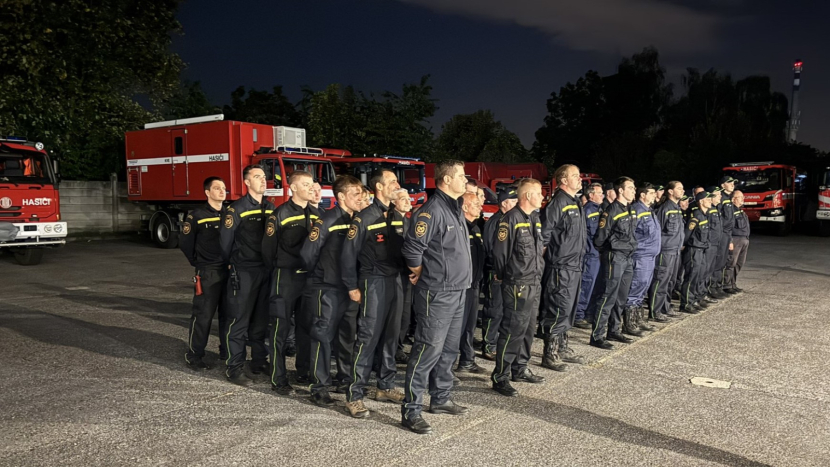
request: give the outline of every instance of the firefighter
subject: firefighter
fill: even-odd
[[[210,368],[203,360],[213,317],[218,308],[220,330],[225,328],[227,315],[224,299],[228,273],[227,266],[223,259],[219,238],[222,215],[222,204],[226,197],[225,181],[218,177],[208,177],[203,184],[207,201],[205,205],[197,208],[188,214],[182,226],[180,240],[180,248],[192,266],[196,269],[194,278],[196,289],[193,300],[191,321],[189,326],[188,351],[185,355],[186,364],[197,370],[206,370]],[[227,360],[227,348],[220,338],[220,360]]]
[[[677,272],[683,240],[683,231],[685,227],[681,208],[678,204],[684,196],[684,187],[680,181],[671,181],[667,183],[662,202],[654,211],[654,216],[659,225],[661,237],[659,254],[658,254],[648,295],[649,305],[649,319],[658,322],[664,322],[668,320],[667,316],[676,316],[671,310],[671,298],[670,294]]]
[[[321,214],[319,205],[322,200],[322,187],[319,182],[315,181],[312,186],[313,194],[313,198],[309,202],[310,206],[317,210],[316,215],[320,216]]]
[[[391,206],[391,196],[400,186],[394,173],[389,170],[379,170],[372,174],[369,183],[375,194],[372,204],[355,215],[348,231],[341,256],[342,279],[349,292],[350,299],[360,304],[357,320],[357,334],[354,346],[347,397],[346,410],[353,418],[367,418],[369,413],[363,402],[365,387],[368,383],[377,345],[382,346],[383,350],[377,382],[376,400],[400,403],[403,399],[403,394],[395,390],[394,381],[396,372],[395,355],[401,319],[396,300],[401,293],[400,275],[402,238],[397,234],[397,228],[403,226],[403,219]]]
[[[726,297],[727,293],[724,291],[726,270],[729,258],[729,252],[734,249],[734,245],[732,241],[732,232],[735,225],[734,211],[735,209],[731,198],[734,191],[736,179],[729,176],[725,176],[721,178],[722,198],[720,205],[720,210],[723,232],[723,241],[719,252],[718,261],[713,276],[713,292],[716,297]]]
[[[614,202],[617,196],[617,193],[614,187],[614,183],[607,183],[605,186],[605,198],[602,203],[601,206],[602,211],[605,211],[610,205],[610,204]]]
[[[702,293],[703,297],[700,301],[701,307],[706,308],[710,304],[717,303],[719,298],[723,298],[724,295],[717,293],[713,284],[717,279],[716,269],[722,255],[720,246],[724,243],[727,243],[729,239],[725,239],[721,215],[720,214],[720,202],[722,198],[722,187],[710,186],[705,190],[711,194],[711,206],[708,211],[709,229],[709,246],[706,252],[706,257],[708,265],[702,285]]]
[[[637,200],[632,206],[637,218],[637,223],[635,231],[636,248],[632,256],[633,266],[633,275],[631,284],[623,313],[623,333],[635,336],[642,336],[644,331],[652,331],[656,329],[646,323],[642,311],[643,301],[653,277],[654,272],[655,258],[661,251],[661,238],[660,225],[652,210],[656,195],[656,191],[653,185],[649,183],[642,183],[636,192]]]
[[[731,294],[736,294],[742,292],[742,289],[738,288],[736,282],[737,277],[745,262],[749,243],[750,225],[748,218],[742,209],[744,202],[744,194],[740,191],[732,191],[731,198],[734,209],[734,223],[731,240],[731,244],[727,266],[725,273],[724,292]]]
[[[460,198],[465,192],[466,180],[463,161],[446,160],[435,164],[436,191],[417,212],[406,234],[403,250],[406,265],[411,269],[410,281],[414,286],[414,309],[416,320],[415,340],[408,363],[404,386],[406,394],[402,408],[402,426],[418,434],[430,433],[432,428],[421,415],[425,391],[429,390],[431,401],[429,411],[434,414],[462,415],[468,410],[451,400],[453,381],[452,366],[458,354],[462,326],[465,292],[472,285],[472,261],[470,256],[469,239]]]
[[[263,261],[262,246],[266,220],[273,213],[274,205],[263,198],[266,185],[266,179],[263,167],[251,164],[243,169],[243,177],[248,193],[227,208],[220,234],[223,262],[229,265],[229,279],[226,293],[228,310],[227,329],[221,329],[228,352],[226,375],[231,383],[247,386],[254,382],[242,371],[246,356],[246,339],[251,347],[251,370],[256,374],[261,373],[267,366],[268,353],[265,345],[268,323],[269,270]]]
[[[614,183],[616,198],[601,215],[594,243],[600,253],[600,272],[588,308],[590,314],[595,317],[589,345],[606,350],[612,349],[613,345],[605,339],[626,343],[634,341],[621,333],[622,309],[625,304],[633,274],[633,266],[631,256],[636,248],[635,230],[637,221],[636,212],[629,206],[635,196],[636,191],[633,180],[628,177],[620,177]]]
[[[499,329],[503,313],[503,306],[501,292],[501,281],[495,278],[492,268],[492,253],[494,244],[497,240],[498,226],[504,214],[512,209],[519,202],[516,188],[511,186],[499,192],[498,198],[499,204],[499,210],[486,221],[483,231],[485,262],[485,304],[483,316],[482,337],[483,339],[481,353],[483,359],[495,361],[495,350],[497,343]]]
[[[310,271],[308,283],[303,300],[304,313],[312,317],[312,323],[309,334],[311,348],[309,363],[312,375],[310,389],[312,402],[321,406],[330,406],[335,404],[328,392],[328,388],[332,383],[330,375],[330,361],[332,353],[332,344],[339,330],[341,321],[349,306],[348,292],[343,284],[340,264],[342,248],[354,213],[361,203],[361,182],[351,175],[344,175],[337,178],[332,188],[337,204],[334,208],[324,211],[321,217],[314,221],[313,227],[301,249],[300,254],[306,269]]]
[[[654,186],[655,190],[655,200],[662,200],[665,192],[665,187],[662,185],[656,185]]]
[[[470,193],[465,193],[462,197],[463,202],[462,209],[466,222],[466,226],[468,234],[472,269],[472,280],[471,285],[465,292],[465,306],[464,310],[462,334],[460,342],[460,356],[456,372],[481,373],[484,369],[475,363],[474,336],[478,314],[480,285],[483,276],[484,250],[482,234],[479,228],[478,223],[482,205],[479,197]]]
[[[404,350],[404,344],[410,332],[413,322],[413,317],[411,312],[412,306],[412,285],[408,279],[408,270],[402,263],[401,272],[402,293],[398,298],[398,307],[401,311],[401,326],[399,334],[398,345],[395,357],[396,362],[406,364],[408,361],[408,357]],[[393,201],[394,207],[397,212],[402,218],[403,222],[403,226],[402,230],[403,234],[408,230],[410,221],[410,214],[412,210],[412,202],[407,190],[402,188],[393,193]]]
[[[552,200],[543,211],[542,239],[545,250],[545,280],[542,295],[542,325],[544,340],[543,367],[557,371],[566,371],[567,366],[565,362],[580,364],[584,363],[584,358],[575,354],[568,344],[567,332],[572,328],[575,321],[575,309],[578,303],[587,232],[584,212],[580,200],[576,197],[582,186],[579,169],[576,165],[566,164],[555,170],[554,176],[558,189]]]
[[[288,380],[285,361],[288,347],[292,318],[296,323],[297,352],[296,365],[298,383],[308,383],[310,345],[308,334],[308,320],[304,318],[300,302],[308,275],[299,252],[311,230],[314,220],[318,218],[316,209],[308,204],[314,197],[312,174],[304,171],[295,171],[289,175],[288,181],[293,197],[287,202],[279,206],[268,219],[265,235],[262,241],[262,250],[264,261],[272,272],[269,305],[269,330],[271,334],[271,359],[270,380],[274,391],[281,395],[287,395],[293,392]]]
[[[684,278],[684,272],[685,270],[682,264],[682,252],[677,265],[677,270],[674,276],[671,287],[672,293],[672,298],[675,299],[680,300],[681,292],[681,288]],[[689,219],[690,214],[692,211],[692,204],[694,204],[693,196],[684,195],[678,203],[683,217],[684,229]]]
[[[544,268],[542,226],[537,210],[541,208],[543,197],[540,182],[534,179],[523,179],[517,185],[518,205],[502,216],[493,250],[493,266],[495,277],[502,280],[503,316],[499,332],[496,364],[491,377],[493,389],[504,396],[517,396],[518,392],[510,385],[510,379],[517,382],[543,383],[545,379],[532,373],[527,366],[534,334],[541,296],[541,281]]]
[[[592,329],[592,317],[588,317],[585,313],[596,282],[600,266],[599,254],[593,242],[599,223],[601,212],[601,206],[604,196],[602,185],[598,183],[592,183],[587,190],[587,200],[584,206],[584,211],[586,227],[586,239],[579,299],[576,310],[574,326],[583,329]]]
[[[712,194],[704,191],[696,194],[695,199],[699,209],[693,210],[684,231],[684,246],[682,258],[684,273],[684,280],[681,286],[680,311],[689,314],[698,314],[700,309],[699,304],[705,290],[701,285],[705,280],[708,269],[707,250],[709,248],[710,220],[708,213],[712,205]]]

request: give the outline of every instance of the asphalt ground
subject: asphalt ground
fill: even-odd
[[[399,406],[367,400],[371,418],[354,420],[343,413],[343,396],[336,394],[337,408],[317,408],[303,391],[287,398],[275,394],[265,380],[247,389],[229,384],[218,367],[201,374],[190,370],[184,364],[193,275],[181,252],[161,250],[139,240],[76,242],[47,253],[41,266],[19,267],[8,253],[0,258],[0,465],[436,465],[673,465],[733,465],[830,466],[830,303],[830,241],[801,235],[784,238],[753,236],[747,265],[738,281],[745,293],[712,306],[701,314],[673,321],[631,345],[619,345],[611,352],[587,347],[588,331],[572,331],[571,345],[591,362],[562,374],[540,368],[541,342],[535,344],[531,368],[548,379],[544,385],[514,384],[520,392],[519,398],[504,398],[490,389],[486,375],[462,376],[453,399],[471,409],[464,417],[424,414],[435,430],[432,435],[420,436],[401,429]],[[730,389],[702,387],[689,383],[693,376],[731,382]],[[213,333],[206,361],[215,362],[219,342]],[[406,369],[399,365],[399,382]],[[479,359],[490,370],[493,364]]]

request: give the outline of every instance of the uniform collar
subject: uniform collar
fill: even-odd
[[[455,213],[460,212],[463,201],[460,196],[458,199],[454,199],[447,194],[441,189],[436,189],[434,196],[440,199],[450,207],[452,208]]]
[[[377,206],[381,211],[385,213],[385,212],[389,211],[389,206],[385,205],[380,201],[379,201],[378,197],[374,197],[373,202],[373,204]]]

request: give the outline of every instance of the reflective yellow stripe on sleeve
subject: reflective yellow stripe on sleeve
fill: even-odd
[[[214,222],[214,221],[218,222],[220,219],[220,217],[214,217],[210,218],[207,218],[201,219],[197,221],[197,224],[202,224],[208,222]]]
[[[615,221],[621,218],[626,217],[629,215],[629,212],[623,212],[613,217],[613,221],[614,219]]]

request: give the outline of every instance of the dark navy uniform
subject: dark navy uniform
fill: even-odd
[[[706,257],[709,246],[710,230],[710,220],[707,214],[700,209],[693,210],[684,233],[684,248],[682,258],[684,271],[684,279],[681,289],[681,311],[694,311],[687,308],[702,299],[705,293],[705,288],[701,286],[705,281],[709,263]]]
[[[733,213],[734,225],[731,234],[731,240],[734,246],[733,250],[729,251],[727,266],[724,273],[724,289],[733,293],[738,291],[736,284],[737,277],[745,262],[748,249],[750,230],[750,224],[748,218],[742,209],[735,208]]]
[[[714,291],[719,292],[723,290],[726,280],[726,270],[729,257],[729,245],[732,240],[732,233],[735,225],[734,206],[731,200],[731,194],[727,194],[724,190],[722,193],[722,200],[719,206],[723,234],[719,252],[712,278]]]
[[[195,276],[199,277],[202,291],[201,295],[194,295],[188,338],[188,351],[185,356],[186,362],[190,364],[203,357],[210,334],[211,321],[218,308],[220,330],[225,328],[227,312],[224,299],[228,273],[227,265],[224,261],[220,244],[220,229],[223,213],[207,203],[188,214],[182,226],[180,238],[180,248],[195,269]],[[220,341],[220,358],[227,359],[227,349],[222,338]]]
[[[619,333],[622,316],[622,309],[625,304],[633,275],[633,265],[631,257],[636,248],[635,230],[637,222],[636,213],[631,207],[622,204],[617,199],[600,215],[600,221],[594,243],[600,253],[600,272],[587,312],[595,317],[591,338],[591,342],[601,342],[605,340],[607,327],[607,335]]]
[[[366,385],[369,379],[377,345],[382,345],[382,360],[379,365],[378,388],[384,390],[393,390],[396,371],[395,357],[401,318],[397,298],[402,292],[400,280],[402,238],[396,229],[403,229],[403,220],[401,215],[375,198],[372,204],[355,215],[350,225],[341,255],[342,280],[347,290],[360,290],[362,300],[357,319],[357,338],[354,345],[354,355],[351,367],[347,401],[352,402],[363,399]]]
[[[227,376],[232,379],[241,373],[246,357],[246,339],[251,347],[252,368],[260,368],[267,363],[267,352],[265,344],[268,322],[268,280],[271,275],[262,258],[262,238],[265,232],[266,218],[273,213],[274,205],[263,198],[261,204],[247,194],[227,207],[220,234],[223,259],[231,267],[227,290],[228,316],[228,328],[222,332],[229,352]]]
[[[583,266],[579,300],[575,313],[575,321],[586,319],[593,322],[593,317],[585,315],[586,310],[595,285],[600,266],[599,253],[593,242],[599,224],[601,212],[600,205],[589,200],[584,207],[583,212],[585,217],[586,231],[585,254],[583,260]]]
[[[649,306],[651,319],[661,318],[670,311],[671,303],[670,293],[673,289],[674,282],[680,259],[680,254],[684,239],[683,231],[685,227],[681,210],[675,201],[668,199],[656,208],[653,214],[659,225],[661,237],[660,252],[657,257],[651,284],[649,288]]]
[[[482,234],[477,221],[466,222],[468,232],[472,267],[472,278],[471,287],[466,290],[465,294],[464,325],[461,339],[459,367],[468,366],[476,361],[473,343],[475,330],[478,314],[479,297],[480,285],[483,277],[484,259],[484,247]]]
[[[493,266],[495,275],[502,280],[503,316],[500,328],[496,352],[497,356],[496,363],[491,379],[494,386],[507,381],[511,374],[515,377],[525,371],[529,360],[541,295],[541,281],[544,268],[542,226],[539,216],[535,211],[527,214],[517,205],[503,216],[499,225],[496,242],[493,249]]]
[[[300,305],[307,275],[300,251],[312,228],[312,223],[318,218],[316,209],[309,205],[303,207],[290,200],[278,207],[268,219],[265,236],[262,241],[263,259],[272,272],[269,305],[269,330],[271,334],[271,382],[274,387],[285,387],[288,383],[285,360],[288,345],[292,319],[296,322],[297,351],[296,366],[298,376],[308,376],[310,345],[308,338],[309,322],[311,317],[304,314]]]
[[[637,247],[632,256],[633,264],[633,277],[626,304],[630,308],[639,308],[642,304],[647,291],[652,280],[655,268],[655,257],[661,252],[661,233],[659,221],[651,209],[641,201],[636,201],[632,206],[637,215],[637,225],[635,231],[635,238],[637,242]]]
[[[724,237],[722,220],[720,216],[720,205],[710,207],[708,212],[709,228],[709,246],[706,251],[707,268],[704,272],[701,293],[703,295],[710,295],[714,290],[713,284],[719,276],[719,271],[716,272],[717,267],[722,250],[721,245],[729,241]]]
[[[454,199],[439,189],[413,216],[410,227],[405,236],[403,255],[406,265],[410,268],[423,267],[418,281],[414,287],[414,310],[416,317],[416,329],[404,383],[405,397],[401,417],[410,420],[421,413],[425,391],[429,390],[432,404],[444,404],[448,402],[453,383],[452,367],[458,354],[462,328],[465,291],[472,285],[472,262],[470,254],[468,231],[461,207],[464,202],[460,199]]]
[[[485,223],[482,235],[484,242],[486,284],[485,289],[485,303],[483,317],[482,335],[483,339],[482,348],[482,354],[491,354],[495,352],[499,329],[503,313],[503,308],[501,292],[501,280],[496,278],[492,268],[492,252],[497,236],[498,226],[504,214],[500,209],[490,217]]]
[[[542,224],[542,236],[543,244],[546,248],[544,256],[547,270],[545,272],[546,281],[543,294],[542,326],[546,336],[559,336],[571,329],[575,320],[575,313],[580,287],[587,232],[583,210],[579,200],[560,189],[544,210],[544,218]]]
[[[300,252],[306,270],[311,271],[303,301],[304,313],[312,317],[312,322],[309,334],[311,350],[309,363],[311,371],[312,383],[310,389],[312,394],[326,390],[332,383],[330,372],[330,361],[332,353],[332,343],[337,335],[344,316],[349,307],[348,293],[342,281],[341,259],[342,247],[351,223],[351,215],[338,206],[323,212],[322,216],[314,221],[312,229]],[[338,356],[338,367],[346,367],[349,362],[340,360],[347,354],[340,352]]]

